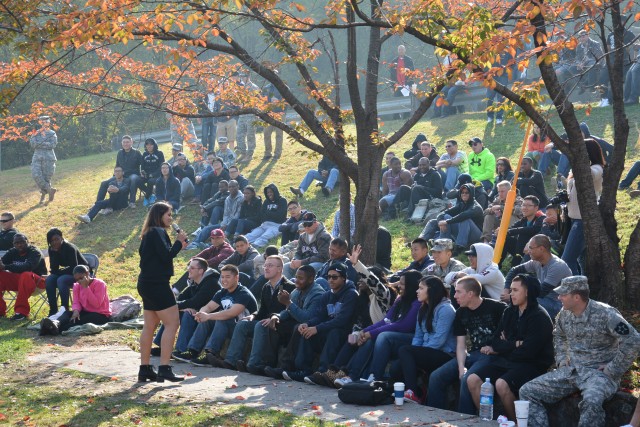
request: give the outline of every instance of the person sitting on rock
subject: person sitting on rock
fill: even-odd
[[[328,197],[331,193],[339,177],[339,172],[337,167],[328,156],[324,156],[319,163],[317,170],[309,170],[306,175],[298,187],[299,188],[290,187],[290,191],[299,198],[301,198],[315,179],[322,185],[322,191],[324,195]]]
[[[42,276],[46,275],[47,271],[45,261],[41,251],[35,246],[30,244],[26,235],[18,233],[13,238],[13,248],[6,252],[0,260],[0,295],[7,291],[17,292],[14,309],[15,314],[10,320],[24,320],[29,316],[30,310],[29,298],[37,288],[45,289],[45,280]],[[7,307],[4,298],[0,298],[0,317],[5,317]]]
[[[87,214],[78,216],[79,220],[88,224],[101,212],[105,215],[111,214],[115,210],[120,210],[127,207],[130,184],[130,180],[124,177],[123,167],[117,166],[114,169],[114,175],[111,179],[107,181],[108,184],[104,193],[99,192],[97,200]],[[108,192],[109,199],[104,198]]]
[[[96,325],[103,325],[111,320],[111,311],[109,298],[105,282],[97,278],[91,278],[89,267],[85,265],[78,265],[73,268],[73,276],[75,283],[73,286],[73,296],[72,311],[67,310],[56,320],[45,318],[41,321],[39,335],[57,335],[73,327],[90,323]]]

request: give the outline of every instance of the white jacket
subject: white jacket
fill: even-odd
[[[500,300],[500,296],[504,287],[505,279],[497,264],[493,262],[493,257],[494,253],[493,249],[490,245],[482,243],[478,243],[470,245],[475,248],[477,255],[477,270],[470,267],[468,267],[460,271],[478,280],[486,291],[490,298]],[[445,284],[451,286],[456,281],[455,276],[460,272],[451,272],[445,276]]]

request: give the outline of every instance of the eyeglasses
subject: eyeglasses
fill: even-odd
[[[330,280],[336,280],[340,278],[342,276],[338,275],[327,275],[327,279]]]
[[[505,166],[505,163],[501,162],[499,162],[498,161],[497,166]]]
[[[0,223],[4,223],[12,221],[14,219],[0,219]]]

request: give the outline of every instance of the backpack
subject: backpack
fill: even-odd
[[[338,397],[343,403],[367,406],[388,405],[394,403],[393,388],[385,381],[380,381],[368,382],[363,380],[359,380],[344,385],[338,392]]]
[[[113,322],[121,322],[138,317],[142,309],[142,304],[130,295],[123,295],[110,301]]]
[[[437,218],[439,214],[440,214],[446,210],[448,206],[448,201],[440,199],[430,199],[427,211],[423,219],[423,223],[427,223],[429,220]]]

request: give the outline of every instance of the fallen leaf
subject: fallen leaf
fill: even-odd
[[[0,413],[0,420],[5,420],[7,419],[6,415],[5,415],[2,413]]]
[[[118,378],[114,376],[112,378],[111,376],[111,381],[118,381]]]
[[[238,400],[246,400],[246,398],[240,395],[238,396],[236,396],[235,399]]]
[[[90,403],[94,403],[94,399],[93,398],[89,398],[88,400],[87,398],[87,403],[92,404]]]
[[[179,411],[177,412],[176,413],[177,416],[182,416],[183,414],[183,412]]]
[[[316,405],[314,405],[310,408],[313,410],[319,410],[321,409],[320,406]]]
[[[78,365],[83,365],[83,362],[79,362]]]
[[[21,419],[24,421],[28,421],[30,418],[30,416],[25,416]]]
[[[321,411],[318,411],[314,412],[314,414],[318,416],[322,415]]]
[[[192,373],[191,372],[187,372],[186,375],[187,376],[192,376]]]
[[[237,385],[235,384],[233,384],[228,388],[233,389],[237,388]]]

